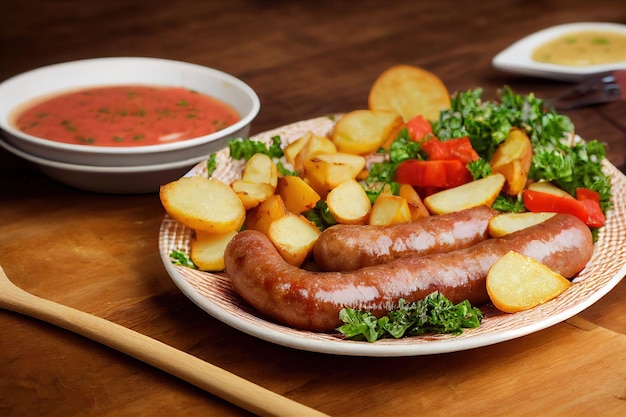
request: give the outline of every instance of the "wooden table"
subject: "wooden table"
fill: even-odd
[[[230,371],[282,395],[334,416],[435,415],[626,415],[626,281],[576,317],[532,335],[491,346],[442,355],[392,358],[344,357],[295,350],[268,343],[234,330],[201,311],[178,290],[164,269],[157,251],[158,232],[164,213],[156,194],[120,196],[102,195],[71,189],[50,180],[30,164],[1,150],[0,159],[0,264],[17,285],[35,294],[109,320],[159,340]],[[567,86],[563,83],[506,74],[491,68],[491,57],[518,38],[551,25],[579,21],[611,21],[626,24],[623,3],[619,0],[582,0],[457,2],[453,1],[275,2],[232,0],[227,2],[161,1],[25,1],[5,3],[0,18],[0,80],[29,69],[63,61],[104,56],[153,56],[188,61],[217,68],[240,77],[258,91],[263,107],[253,126],[254,133],[308,118],[365,107],[370,84],[386,68],[399,62],[421,66],[438,74],[451,91],[482,86],[489,99],[506,83],[517,92],[549,97]],[[244,416],[246,412],[187,383],[94,342],[22,315],[0,310],[0,416],[153,415],[203,415]],[[626,102],[615,103],[567,112],[581,136],[607,143],[609,161],[623,167],[626,161]]]

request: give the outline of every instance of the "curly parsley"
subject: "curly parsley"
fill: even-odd
[[[398,308],[389,312],[388,315],[378,318],[367,311],[345,308],[340,311],[340,319],[345,323],[337,329],[348,339],[361,340],[366,340],[370,342],[389,337],[397,338],[427,334],[461,334],[464,328],[475,328],[479,326],[484,315],[478,308],[474,307],[466,300],[458,304],[454,304],[442,294],[436,291],[419,301],[408,303],[403,299],[399,300]]]
[[[217,168],[217,155],[216,153],[212,153],[207,160],[206,164],[207,170],[207,177],[211,177],[214,172]]]
[[[573,123],[567,116],[559,114],[533,94],[523,95],[516,94],[506,85],[499,93],[500,101],[482,101],[482,88],[459,92],[452,98],[450,109],[441,112],[440,118],[433,126],[434,133],[440,140],[468,136],[472,145],[483,161],[489,161],[498,145],[506,139],[511,128],[516,127],[524,130],[531,140],[534,154],[529,174],[530,180],[548,180],[574,195],[577,187],[591,188],[600,194],[601,208],[606,211],[610,206],[610,178],[602,172],[601,160],[605,158],[605,147],[596,140],[585,142],[581,141],[572,145],[567,142],[574,129]],[[491,171],[486,169],[485,162],[468,166],[475,179],[488,175]]]
[[[263,142],[250,139],[245,139],[241,138],[230,141],[229,144],[230,156],[234,159],[248,161],[255,153],[260,153],[265,154],[272,158],[281,158],[283,155],[283,151],[280,136],[273,136],[271,145],[267,145]]]
[[[315,225],[321,231],[322,231],[331,226],[332,226],[338,223],[330,211],[327,204],[325,200],[319,200],[316,204],[314,208],[307,210],[301,214]]]
[[[372,165],[369,170],[368,175],[364,182],[366,192],[372,204],[380,194],[382,192],[388,189],[397,196],[400,185],[394,181],[395,173],[398,166],[401,162],[410,159],[424,159],[420,152],[420,144],[411,140],[407,128],[402,128],[388,150],[388,160],[378,163]],[[387,151],[381,150],[381,153],[387,153]]]
[[[197,269],[197,266],[193,262],[188,255],[182,251],[178,250],[173,250],[170,253],[170,259],[173,264],[187,267]]]

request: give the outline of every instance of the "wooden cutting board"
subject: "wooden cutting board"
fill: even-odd
[[[315,390],[302,391],[297,399],[332,415],[351,416],[375,415],[380,416],[417,415],[440,416],[626,416],[626,336],[597,326],[579,317],[574,317],[566,322],[528,336],[498,344],[468,351],[442,355],[376,361],[371,358],[367,372],[386,374],[382,368],[395,367],[396,373],[387,372],[387,378],[381,378],[380,383],[373,385],[363,372],[333,375],[318,384]],[[346,404],[330,406],[322,404],[315,405],[327,390],[345,389]],[[359,384],[359,378],[368,379],[370,384]],[[347,398],[361,398],[358,402]]]

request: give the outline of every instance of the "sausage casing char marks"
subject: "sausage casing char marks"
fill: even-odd
[[[412,255],[424,255],[447,252],[468,247],[488,238],[488,222],[498,212],[486,206],[480,206],[452,213],[426,217],[413,222],[386,226],[366,225],[336,225],[324,230],[317,240],[313,249],[313,256],[318,267],[325,271],[352,271],[367,266],[386,263],[396,258]]]
[[[530,256],[566,277],[571,278],[583,269],[593,253],[593,243],[590,229],[574,216],[558,214],[542,223],[499,238],[488,239],[470,247],[446,253],[398,258],[388,263],[366,267],[350,272],[312,272],[291,265],[284,261],[266,236],[256,231],[242,231],[230,242],[225,252],[226,273],[230,276],[234,288],[241,297],[260,312],[284,324],[295,328],[321,332],[334,330],[340,325],[339,312],[344,307],[368,310],[378,317],[397,307],[398,299],[403,298],[409,302],[420,300],[433,291],[439,291],[454,303],[468,299],[474,306],[487,302],[486,276],[491,265],[511,250]]]

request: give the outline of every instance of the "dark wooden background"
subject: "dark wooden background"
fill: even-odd
[[[61,0],[53,1],[25,0],[5,3],[0,19],[0,79],[40,66],[70,60],[106,56],[151,56],[188,61],[217,68],[242,78],[258,92],[263,108],[253,127],[256,133],[285,123],[366,106],[367,91],[374,79],[391,64],[406,63],[421,66],[436,72],[452,92],[480,86],[486,89],[485,97],[495,97],[496,90],[506,84],[521,92],[533,91],[548,98],[563,88],[558,82],[516,77],[491,68],[491,58],[511,43],[525,35],[555,24],[583,21],[609,21],[618,23],[626,21],[626,8],[620,0],[577,1],[541,0],[471,1],[396,1],[391,4],[380,1],[265,1],[259,0],[203,1],[83,1]],[[626,117],[619,117],[625,108],[621,105],[603,106],[602,115],[595,110],[573,112],[572,116],[583,135],[613,142],[624,138]],[[620,166],[625,160],[612,152],[615,163]]]

